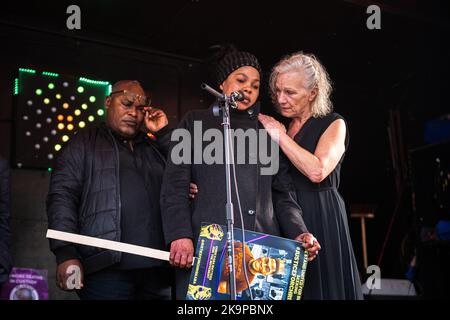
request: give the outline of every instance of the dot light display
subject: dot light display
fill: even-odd
[[[51,172],[52,162],[63,147],[73,136],[80,129],[98,124],[104,119],[104,98],[111,93],[111,86],[109,82],[89,79],[85,77],[77,77],[46,71],[41,71],[28,68],[19,68],[18,74],[13,83],[13,92],[16,107],[15,118],[15,138],[14,151],[15,165],[19,168],[42,168]]]

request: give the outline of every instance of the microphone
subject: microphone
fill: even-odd
[[[230,94],[230,98],[234,101],[244,101],[246,98],[244,94],[240,91],[235,91]]]
[[[214,96],[220,101],[229,101],[231,108],[236,109],[237,107],[237,102],[240,101],[244,101],[246,98],[243,92],[239,90],[240,91],[233,91],[228,98],[226,95],[219,92],[212,88],[208,85],[206,83],[202,83],[200,88],[208,92]]]
[[[222,100],[222,101],[226,99],[226,96],[223,94],[210,87],[210,86],[205,83],[202,83],[200,88],[208,92],[220,100]],[[235,91],[231,93],[229,97],[233,102],[238,101],[243,101],[247,98],[246,97],[242,91]]]
[[[220,93],[205,83],[202,83],[200,88],[208,92],[220,100],[225,100],[225,95],[221,93]]]

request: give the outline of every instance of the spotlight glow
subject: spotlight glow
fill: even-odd
[[[60,144],[56,144],[54,147],[55,150],[58,151],[61,149],[61,145]]]
[[[82,112],[78,109],[77,108],[74,112],[75,116],[79,116],[81,113]]]
[[[48,86],[48,88],[52,90],[53,88],[54,90],[55,86],[53,83],[49,83]]]
[[[67,127],[68,130],[70,131],[74,129],[74,128],[73,124],[68,124]]]
[[[50,103],[50,99],[46,98],[44,100],[44,104],[49,104]]]
[[[63,130],[65,126],[63,123],[59,123],[57,127],[59,130]]]
[[[95,120],[94,115],[93,117],[92,115],[88,117],[88,121],[91,122],[93,122]]]
[[[68,109],[69,108],[69,104],[68,103],[64,103],[63,106],[64,109]]]
[[[98,108],[97,113],[99,116],[103,116],[104,114],[104,110],[103,109],[99,109]]]
[[[85,104],[81,104],[83,105],[81,106],[83,110],[86,110],[88,107],[88,105],[84,103]]]
[[[84,128],[85,126],[86,125],[84,121],[80,121],[82,122],[79,122],[79,126],[80,128]]]
[[[61,94],[57,94],[55,95],[56,99],[59,99],[57,100],[61,99],[62,95],[61,97]]]
[[[59,120],[57,121],[63,121],[64,120],[64,116],[62,115],[58,115],[57,119]]]
[[[67,142],[69,140],[69,136],[65,135],[63,137],[62,135],[62,140],[63,142]]]
[[[81,86],[80,85],[77,89],[77,90],[79,93],[83,93],[84,92],[84,88]]]
[[[73,120],[73,116],[69,115],[69,117],[68,115],[66,119],[68,122],[72,122]]]
[[[35,93],[37,94],[35,95],[42,95],[42,90],[40,89],[36,89]]]
[[[96,101],[96,97],[94,96],[90,96],[89,99],[90,102],[94,103]]]

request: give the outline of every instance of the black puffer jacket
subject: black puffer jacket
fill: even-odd
[[[104,124],[99,127],[82,130],[62,149],[60,154],[56,159],[50,182],[50,188],[47,200],[48,228],[115,241],[121,241],[121,211],[119,169],[119,154],[118,147],[111,131]],[[77,258],[81,260],[86,274],[100,270],[119,262],[121,258],[120,252],[87,246],[77,246],[66,242],[55,240],[50,240],[51,250],[55,253],[58,264],[66,260]],[[143,164],[158,161],[165,165],[164,149],[146,136],[145,147],[135,149],[136,155]],[[162,231],[152,235],[153,248],[160,249],[165,249]],[[151,180],[149,175],[156,175],[162,179],[163,172],[150,171],[150,165],[143,173],[146,182]],[[165,137],[170,135],[170,130],[163,128],[157,135],[162,142],[168,141]],[[150,201],[156,204],[159,200],[159,190],[153,190]],[[158,219],[153,223],[161,224],[160,215],[155,215]],[[161,263],[153,259],[155,266]]]
[[[12,263],[10,254],[11,238],[9,222],[10,216],[10,172],[8,162],[4,159],[0,158],[0,284],[6,281],[10,272]]]

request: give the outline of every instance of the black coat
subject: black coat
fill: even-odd
[[[0,159],[0,284],[6,281],[8,277],[12,265],[12,261],[10,253],[11,239],[10,227],[9,223],[10,217],[10,171],[9,166],[7,161],[1,158]]]
[[[119,174],[119,153],[117,143],[110,130],[105,126],[105,125],[80,131],[61,151],[55,162],[51,177],[49,194],[47,200],[48,228],[115,241],[121,241],[121,208]],[[66,260],[77,258],[81,259],[85,273],[91,273],[112,265],[120,261],[122,253],[89,246],[80,246],[57,240],[50,240],[51,250],[55,253],[58,264]],[[158,161],[165,165],[165,158],[155,142],[147,137],[143,147],[135,149],[136,156],[143,165]],[[165,249],[162,231],[152,235],[152,247],[158,249]],[[146,184],[150,179],[150,175],[162,179],[163,172],[150,171],[151,166],[143,166],[143,173]],[[159,203],[160,190],[154,190],[149,196],[154,204]],[[160,215],[151,215],[157,217],[154,223],[161,225]],[[159,135],[167,134],[168,130],[161,129]],[[153,259],[156,266],[161,263],[157,260]],[[151,148],[158,152],[150,152]]]
[[[161,194],[161,206],[165,239],[167,244],[177,239],[184,238],[190,238],[194,240],[194,247],[199,235],[200,227],[202,222],[216,223],[226,225],[226,212],[225,166],[221,164],[175,164],[169,151]],[[294,238],[307,230],[303,221],[302,212],[296,201],[296,197],[291,179],[288,173],[288,163],[280,150],[280,165],[277,175],[260,175],[261,163],[258,159],[257,164],[236,164],[236,171],[245,229],[290,238]],[[222,130],[222,117],[213,117],[211,108],[206,110],[190,111],[179,124],[179,128],[187,129],[193,137],[194,133],[194,121],[202,121],[202,131],[212,128]],[[257,119],[259,105],[258,104],[245,111],[232,111],[231,124],[232,129],[264,129]],[[233,198],[235,222],[235,227],[241,228],[241,221],[235,191],[233,186]],[[189,181],[197,184],[199,193],[191,203],[188,197]],[[211,142],[203,142],[203,149]],[[172,142],[171,151],[178,143]],[[194,149],[194,141],[190,145]]]

